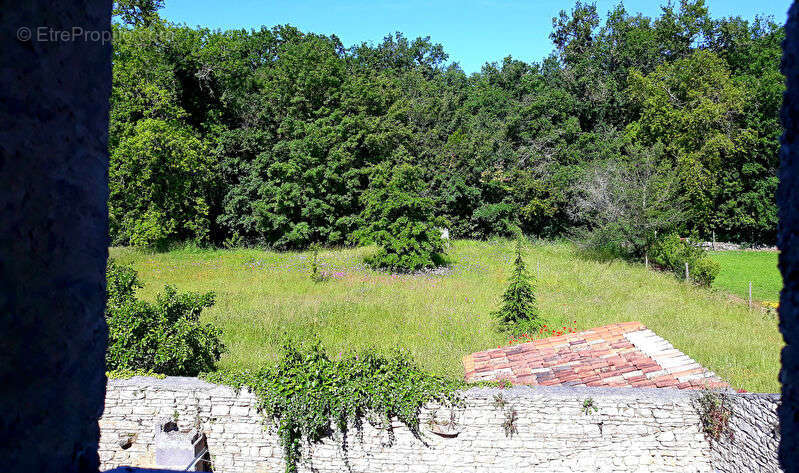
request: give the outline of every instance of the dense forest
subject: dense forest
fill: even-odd
[[[169,23],[158,16],[159,1],[117,2],[110,126],[110,223],[112,244],[163,247],[179,241],[218,246],[259,245],[282,249],[305,248],[312,244],[347,245],[369,240],[369,200],[380,203],[380,185],[404,182],[433,206],[407,205],[406,212],[428,212],[455,237],[480,238],[517,232],[548,238],[591,234],[601,239],[628,234],[628,242],[647,241],[659,231],[746,242],[773,242],[777,224],[775,197],[783,79],[779,69],[784,29],[769,19],[711,18],[703,0],[686,0],[664,6],[656,19],[626,11],[621,4],[601,18],[595,5],[579,2],[552,20],[553,53],[537,64],[506,58],[500,63],[486,63],[479,73],[468,75],[430,37],[411,39],[400,33],[388,34],[380,44],[362,43],[348,48],[336,37],[303,32],[289,25],[254,30],[216,31]]]

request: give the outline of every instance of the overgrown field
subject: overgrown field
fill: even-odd
[[[486,241],[455,241],[449,253],[453,263],[447,271],[418,275],[387,275],[368,270],[361,262],[374,248],[364,248],[321,251],[320,258],[324,269],[332,275],[328,281],[314,284],[309,277],[309,253],[283,253],[255,250],[183,250],[164,253],[150,253],[124,248],[111,248],[111,256],[121,263],[133,263],[146,287],[138,293],[147,300],[169,283],[182,291],[216,291],[217,305],[203,313],[206,320],[221,328],[229,351],[222,357],[221,367],[252,368],[273,361],[284,336],[319,337],[331,353],[373,347],[383,351],[398,347],[407,348],[424,369],[456,380],[463,376],[461,356],[506,343],[506,338],[497,330],[490,313],[498,307],[513,255],[513,243],[502,240]],[[617,262],[599,262],[582,258],[570,244],[538,243],[526,248],[526,261],[533,276],[540,271],[537,291],[539,306],[550,324],[560,326],[576,320],[578,330],[624,321],[639,320],[679,348],[738,387],[751,391],[776,392],[779,388],[777,377],[782,340],[775,321],[729,301],[724,293],[694,287],[677,281],[671,274],[644,270],[643,266]]]
[[[713,287],[722,289],[736,296],[746,299],[748,295],[748,283],[752,281],[752,295],[754,300],[777,302],[783,285],[781,276],[777,267],[778,253],[773,251],[724,251],[722,252],[710,252],[710,257],[721,264],[721,270],[714,282]]]

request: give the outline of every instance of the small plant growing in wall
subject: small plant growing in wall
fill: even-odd
[[[456,413],[453,409],[450,409],[448,418],[440,419],[438,416],[439,409],[435,409],[430,413],[430,417],[427,422],[428,426],[432,432],[438,435],[446,437],[453,437],[458,435],[458,430],[457,432],[458,425]]]
[[[428,428],[432,429],[436,424],[437,426],[437,420],[438,410],[439,409],[435,408],[431,410],[429,416],[427,420],[427,424]]]
[[[585,399],[582,405],[582,411],[584,415],[589,415],[593,412],[594,413],[598,412],[598,408],[597,408],[593,399],[592,398],[588,398],[586,399]]]
[[[725,436],[729,439],[733,439],[733,434],[729,427],[729,421],[733,415],[733,411],[729,405],[728,399],[722,394],[711,391],[704,391],[697,400],[697,406],[703,431],[708,440],[713,441],[719,441]]]
[[[505,411],[505,419],[502,424],[506,437],[511,437],[518,432],[517,426],[518,414],[515,407],[511,407]]]
[[[494,396],[494,400],[493,404],[495,408],[500,409],[504,409],[507,404],[507,400],[504,397],[502,393],[499,393]]]
[[[502,426],[505,433],[506,437],[512,437],[513,434],[517,433],[517,428],[516,423],[518,419],[518,414],[514,406],[507,407],[509,403],[502,393],[498,393],[494,396],[493,405],[496,409],[504,411],[504,415],[505,417]]]

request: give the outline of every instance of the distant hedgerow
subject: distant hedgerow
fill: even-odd
[[[710,286],[720,271],[720,264],[709,257],[704,249],[692,243],[688,240],[681,239],[677,234],[673,233],[661,238],[652,246],[650,259],[652,262],[673,272],[679,277],[684,278],[686,263],[689,270],[689,278],[696,283],[703,286]]]

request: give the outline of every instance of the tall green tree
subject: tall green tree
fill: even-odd
[[[630,79],[630,92],[641,108],[640,118],[628,126],[627,131],[630,139],[648,145],[663,143],[667,155],[673,162],[679,173],[683,192],[688,199],[691,213],[689,226],[707,235],[713,228],[713,216],[721,184],[720,180],[721,170],[736,158],[756,136],[753,130],[741,124],[739,119],[744,110],[745,92],[732,78],[723,60],[711,51],[699,50],[689,56],[658,67],[655,71],[648,75],[633,72]]]
[[[119,17],[122,22],[132,25],[148,26],[158,19],[157,11],[165,6],[163,0],[115,0],[112,12],[113,16]]]
[[[130,136],[123,139],[111,154],[109,175],[110,185],[109,209],[110,217],[110,229],[114,244],[128,244],[136,246],[166,247],[170,242],[187,241],[207,243],[210,229],[209,208],[207,197],[212,166],[204,143],[191,128],[173,121],[147,119],[138,123]]]

